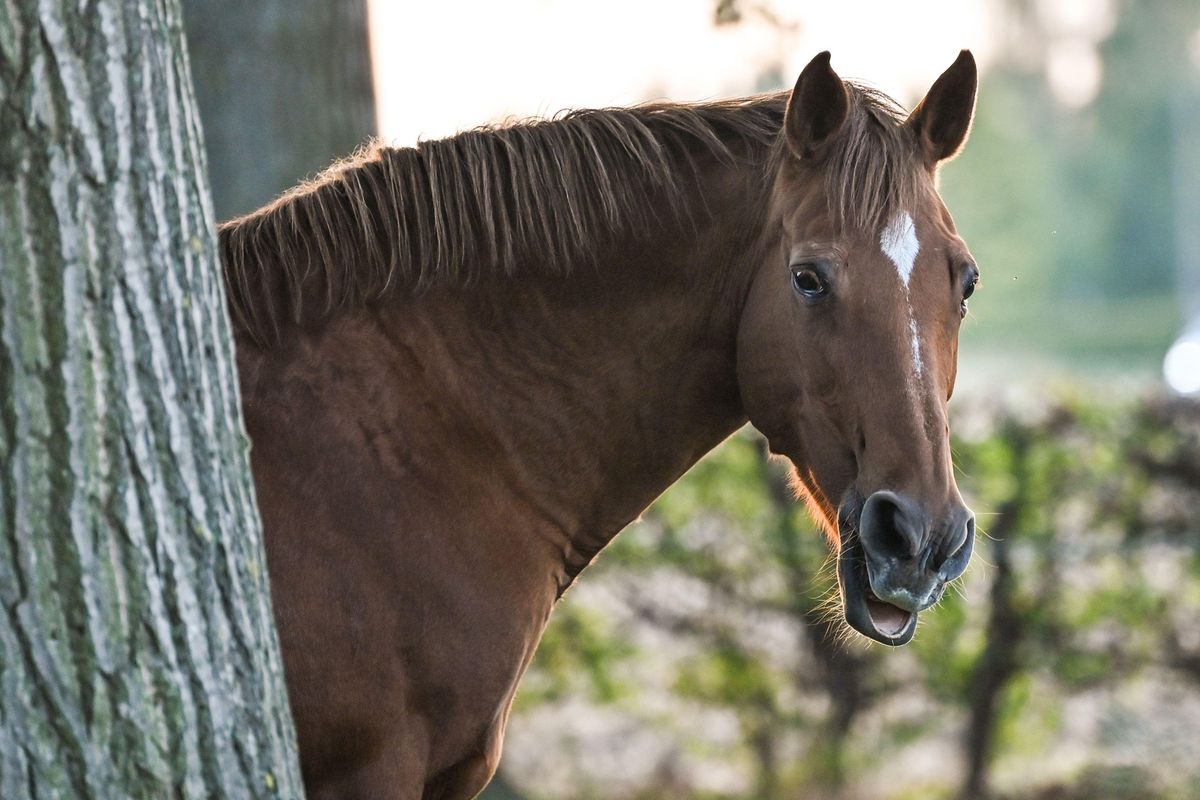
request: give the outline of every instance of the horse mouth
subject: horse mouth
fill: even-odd
[[[853,513],[853,503],[850,509],[844,508],[839,517],[839,525],[841,544],[837,562],[838,579],[846,622],[859,633],[874,641],[891,646],[901,646],[911,641],[917,627],[917,614],[886,602],[877,597],[871,588],[864,553],[857,532],[857,515]]]
[[[916,614],[880,600],[868,589],[864,599],[868,615],[878,641],[897,645],[904,644],[910,640],[915,629]]]

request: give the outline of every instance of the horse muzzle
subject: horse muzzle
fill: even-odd
[[[864,501],[852,490],[839,508],[839,536],[838,577],[846,620],[851,627],[871,639],[893,646],[907,644],[915,632],[918,614],[939,601],[948,583],[961,575],[969,561],[973,546],[975,525],[973,513],[958,503],[939,519],[933,519],[912,499],[890,491],[877,491]]]

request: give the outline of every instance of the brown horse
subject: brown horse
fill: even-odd
[[[496,768],[511,700],[557,599],[602,548],[691,465],[749,419],[796,468],[796,485],[839,553],[839,580],[847,622],[869,638],[895,646],[910,640],[920,613],[963,571],[971,551],[974,527],[952,474],[946,407],[955,379],[958,328],[979,273],[935,189],[936,169],[964,143],[973,113],[977,70],[965,50],[911,115],[878,93],[838,79],[823,52],[805,68],[792,92],[719,103],[576,112],[554,121],[478,130],[411,149],[372,148],[220,232],[237,332],[240,375],[278,625],[306,784],[312,798],[470,798],[482,789]]]

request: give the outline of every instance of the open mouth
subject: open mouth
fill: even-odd
[[[858,537],[856,520],[843,513],[840,526],[842,543],[837,565],[838,578],[842,596],[844,612],[847,623],[858,632],[875,641],[892,646],[908,644],[916,630],[917,614],[898,607],[879,599],[871,589],[866,567],[865,555]]]
[[[865,603],[870,621],[875,631],[886,638],[887,643],[898,644],[904,643],[895,641],[916,619],[916,614],[902,609],[878,599],[868,587],[865,596]]]

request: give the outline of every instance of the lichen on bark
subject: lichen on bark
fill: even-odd
[[[296,797],[302,794],[267,585],[261,537],[248,463],[201,141],[177,0],[100,0],[90,3],[0,1],[0,524],[0,797]]]

